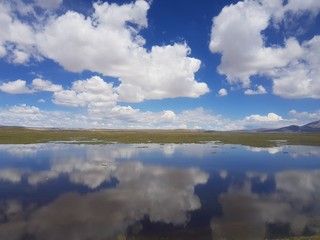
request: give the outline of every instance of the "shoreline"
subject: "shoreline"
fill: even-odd
[[[258,147],[267,147],[278,146],[284,140],[286,145],[297,145],[320,146],[320,133],[307,133],[301,132],[301,133],[251,132],[247,132],[243,131],[239,132],[231,132],[188,130],[105,130],[97,129],[93,130],[79,129],[37,129],[18,127],[0,127],[0,144],[25,144],[44,143],[60,141],[70,141],[82,143],[87,142],[93,144],[96,142],[105,144],[117,142],[118,143],[177,143],[197,143],[213,141],[218,141],[225,144],[237,144]]]

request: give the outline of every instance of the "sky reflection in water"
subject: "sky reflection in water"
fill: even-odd
[[[320,233],[320,148],[304,146],[282,146],[271,148],[256,148],[237,145],[222,145],[215,143],[205,144],[168,144],[164,145],[150,144],[127,145],[123,144],[93,145],[60,144],[0,145],[0,239],[81,239],[114,239],[118,236],[137,237],[164,236],[168,239],[235,239],[259,239],[283,237],[294,235],[312,235]]]

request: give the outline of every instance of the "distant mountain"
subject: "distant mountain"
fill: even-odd
[[[292,125],[289,126],[276,129],[263,130],[263,132],[320,132],[320,121],[315,121],[302,126]]]
[[[316,129],[320,129],[320,121],[314,121],[316,122],[312,122],[308,124],[304,125],[304,127]]]

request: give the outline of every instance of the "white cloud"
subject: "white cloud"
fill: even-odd
[[[9,54],[8,59],[14,63],[21,64],[25,63],[29,60],[30,56],[36,56],[33,51],[33,47],[35,43],[35,34],[31,26],[24,23],[15,17],[13,13],[9,2],[3,1],[0,4],[0,30],[1,28],[0,37],[0,57],[4,57]]]
[[[274,113],[268,113],[268,115],[264,116],[256,114],[257,115],[252,115],[248,116],[245,118],[247,121],[251,121],[266,122],[273,122],[282,121],[283,119],[282,117]]]
[[[31,106],[24,104],[19,105],[15,105],[11,107],[7,108],[2,108],[0,112],[0,124],[10,126],[14,125],[16,126],[39,127],[63,127],[67,128],[76,127],[87,127],[94,126],[92,122],[88,121],[87,117],[80,114],[76,114],[76,115],[71,112],[70,113],[54,111],[44,111],[35,106]]]
[[[114,92],[112,84],[106,83],[103,79],[98,76],[94,76],[90,78],[85,80],[80,80],[73,82],[71,90],[66,90],[55,92],[53,96],[53,102],[60,105],[73,106],[82,106],[80,107],[88,106],[89,110],[91,108],[103,107],[101,108],[110,108],[116,105],[117,96]]]
[[[8,109],[1,109],[0,114],[0,125],[4,125],[11,126],[13,125],[18,126],[32,126],[37,127],[46,126],[50,121],[51,123],[50,117],[45,115],[38,107],[33,106],[29,106],[25,104],[20,104],[22,105],[15,105],[11,107]],[[57,121],[57,119],[54,120]]]
[[[47,80],[43,80],[39,78],[34,79],[29,87],[26,81],[24,80],[19,79],[14,81],[11,81],[6,83],[2,83],[0,86],[0,91],[13,94],[32,93],[39,91],[46,91],[53,92],[62,91],[63,89],[61,85],[57,85]]]
[[[106,3],[102,5],[95,4],[95,11],[99,12],[98,16],[86,17],[76,12],[70,11],[59,17],[51,19],[46,26],[43,32],[38,34],[39,49],[45,56],[57,62],[69,71],[80,72],[84,70],[88,70],[102,72],[108,75],[116,75],[125,65],[130,63],[130,58],[126,59],[126,57],[133,57],[130,53],[130,49],[134,50],[138,48],[138,45],[131,41],[131,37],[135,34],[125,27],[125,21],[134,20],[134,12],[135,6],[132,4],[126,5],[127,13],[117,20],[120,14],[118,11],[122,9],[115,6],[108,8],[109,4]],[[100,21],[99,15],[102,15],[103,10],[110,22]],[[115,26],[119,27],[118,32]]]
[[[245,117],[241,120],[237,120],[233,121],[234,125],[234,129],[261,129],[259,128],[266,129],[274,129],[284,127],[291,125],[299,125],[301,122],[295,119],[290,118],[288,119],[284,118],[281,116],[274,113],[268,113],[267,115],[253,114]]]
[[[26,81],[18,79],[19,80],[9,82],[7,83],[2,83],[0,86],[0,91],[2,91],[7,93],[16,94],[29,93],[33,92],[27,87],[26,82]]]
[[[307,11],[312,13],[315,15],[319,13],[320,9],[320,2],[316,0],[309,0],[305,1],[295,0],[289,0],[287,4],[284,8],[284,12],[290,11],[296,13],[302,13],[303,11]]]
[[[299,112],[295,110],[291,110],[290,112],[289,110],[289,116],[293,117],[294,118],[304,122],[307,123],[311,121],[319,120],[320,118],[320,110],[318,110],[314,112]]]
[[[167,120],[174,120],[176,117],[176,115],[173,111],[169,110],[164,110],[162,115],[161,118]]]
[[[188,129],[188,126],[185,124],[180,124],[178,127],[178,129]]]
[[[136,63],[135,62],[136,67],[131,73],[124,78],[120,77],[122,83],[118,89],[120,99],[126,101],[142,101],[143,99],[157,99],[179,97],[190,97],[195,98],[208,92],[209,90],[206,84],[197,82],[194,75],[200,67],[201,61],[197,59],[188,57],[191,52],[190,48],[185,44],[173,44],[175,45],[163,46],[162,47],[156,46],[152,47],[151,52],[142,54]],[[133,96],[132,100],[126,96],[132,97],[130,92],[134,91],[139,96]],[[142,68],[141,66],[146,66]]]
[[[245,90],[245,92],[243,92],[247,95],[255,95],[266,94],[267,92],[265,88],[261,85],[260,85],[256,87],[258,89],[254,90],[250,89]]]
[[[271,15],[258,1],[244,1],[231,6],[224,7],[220,14],[214,18],[211,35],[210,50],[214,52],[222,53],[222,62],[218,69],[220,73],[227,75],[227,78],[230,83],[240,83],[245,87],[250,87],[250,76],[260,73],[267,73],[276,68],[283,67],[287,65],[291,59],[294,59],[301,55],[301,51],[296,40],[292,39],[287,40],[284,48],[278,47],[265,47],[263,37],[260,32],[267,28]]]
[[[295,62],[291,64],[286,68],[279,71],[273,82],[274,82],[273,90],[275,94],[288,98],[313,98],[320,99],[320,71],[319,67],[320,63],[320,58],[318,57],[320,54],[320,36],[315,36],[309,41],[304,42],[302,45],[302,49],[304,53],[303,57],[301,58],[299,62]]]
[[[220,89],[218,92],[219,96],[224,96],[228,95],[228,93],[226,89],[224,88]]]
[[[13,51],[12,62],[18,64],[23,64],[29,61],[29,55],[27,53],[17,49],[16,49]]]
[[[17,46],[23,46],[33,44],[35,43],[35,36],[31,26],[29,26],[13,16],[11,6],[7,3],[2,1],[0,4],[0,14],[1,12],[0,19],[0,25],[1,29],[0,38],[0,42],[5,43],[6,41],[17,44]]]
[[[286,39],[278,45],[267,46],[267,36],[263,35],[263,31],[267,29],[272,23],[277,26],[281,21],[285,21],[288,12],[297,17],[306,12],[312,12],[315,16],[320,10],[318,1],[312,0],[303,2],[294,0],[290,1],[285,5],[280,1],[257,1],[245,0],[247,1],[224,7],[220,14],[213,19],[211,35],[210,50],[214,53],[218,53],[222,54],[221,63],[218,69],[221,74],[226,74],[229,84],[239,84],[244,87],[250,87],[251,83],[251,77],[265,75],[272,79],[273,83],[273,92],[277,95],[288,98],[320,98],[319,91],[320,81],[318,68],[319,64],[319,48],[320,43],[319,36],[315,36],[310,41],[306,41],[301,44],[293,37]],[[255,91],[247,90],[247,93],[256,93]]]
[[[7,109],[1,109],[0,114],[0,125],[18,125],[34,127],[51,127],[74,128],[86,128],[133,129],[194,129],[217,130],[234,130],[264,128],[278,128],[290,125],[302,125],[319,119],[319,112],[310,113],[304,112],[298,112],[293,110],[288,113],[291,118],[287,119],[274,113],[270,113],[266,115],[253,114],[242,119],[236,119],[230,120],[219,115],[215,115],[208,111],[202,108],[186,110],[181,112],[175,112],[171,110],[166,110],[157,112],[143,111],[134,108],[130,106],[110,105],[109,98],[104,102],[100,99],[97,103],[89,102],[86,98],[77,96],[82,94],[69,90],[67,91],[76,94],[70,98],[68,104],[83,104],[88,107],[88,112],[83,114],[69,112],[47,111],[42,110],[37,107],[24,104],[11,107]],[[86,94],[87,99],[91,99]],[[66,101],[67,99],[61,99]]]
[[[179,126],[188,126],[185,128],[192,129],[196,128],[207,129],[219,129],[219,130],[228,128],[228,123],[227,125],[228,120],[222,118],[221,116],[212,114],[211,112],[206,110],[202,108],[198,108],[196,109],[186,110],[181,112],[180,114],[176,114],[177,119],[176,117],[175,125],[177,125],[178,126],[174,128],[179,128]]]
[[[176,97],[197,97],[208,92],[207,84],[195,82],[194,75],[198,70],[201,62],[197,59],[188,57],[191,51],[187,44],[177,44],[165,46],[153,46],[149,52],[143,48],[144,40],[138,33],[139,28],[147,27],[146,15],[149,5],[143,1],[138,1],[134,4],[119,6],[106,3],[100,5],[96,3],[94,18],[85,17],[75,12],[69,12],[50,22],[43,33],[39,34],[39,43],[41,51],[48,57],[55,60],[68,70],[79,72],[87,69],[118,78],[122,82],[117,89],[120,101],[133,102],[139,102],[145,99],[158,99]],[[132,22],[138,25],[137,29],[127,27],[125,22]],[[78,58],[79,54],[86,58]]]
[[[0,58],[1,58],[5,56],[7,52],[5,48],[6,47],[1,46],[1,41],[0,44]]]
[[[32,89],[35,91],[44,91],[55,92],[62,91],[63,89],[61,85],[56,85],[51,82],[47,80],[39,79],[41,78],[35,78],[37,79],[33,79],[32,84]]]
[[[1,0],[1,4],[6,7],[11,14],[10,14],[13,18],[14,19],[17,17],[16,14],[17,13],[22,16],[26,16],[30,17],[38,24],[42,22],[49,16],[55,13],[53,12],[62,5],[63,0],[32,0],[28,1],[14,0]],[[26,22],[24,21],[20,21],[23,23],[27,26]],[[32,25],[36,27],[36,24]]]
[[[98,95],[97,98],[100,101],[95,104],[87,101],[91,96],[86,94],[85,97],[80,97],[81,93],[70,90],[64,90],[65,98],[61,97],[60,101],[64,101],[64,103],[69,105],[73,104],[84,105],[88,105],[88,112],[84,114],[70,112],[48,111],[41,110],[37,107],[24,104],[14,106],[6,109],[1,109],[0,114],[0,125],[18,125],[34,127],[40,127],[85,128],[112,128],[117,129],[121,128],[138,129],[173,129],[186,128],[190,129],[199,128],[203,129],[226,130],[234,129],[240,127],[234,125],[232,122],[219,116],[214,115],[202,108],[184,111],[180,113],[175,113],[170,110],[161,111],[159,112],[141,111],[130,106],[123,106],[117,105],[110,107],[111,102],[109,102],[109,98],[105,97],[104,103]],[[75,94],[70,97],[68,93]],[[34,114],[30,113],[35,110]],[[62,92],[56,92],[55,94]],[[26,114],[28,112],[31,114]]]
[[[116,106],[111,109],[111,112],[117,116],[129,116],[139,112],[139,109],[135,109],[130,106]]]
[[[147,27],[147,12],[150,6],[148,2],[143,0],[139,0],[133,3],[121,5],[105,3],[93,3],[94,10],[92,15],[86,16],[73,11],[69,11],[59,16],[51,15],[39,22],[23,23],[13,15],[9,4],[0,4],[4,13],[3,35],[0,35],[0,44],[2,42],[1,55],[7,54],[9,59],[16,63],[24,63],[33,58],[40,61],[42,56],[54,60],[66,69],[73,72],[80,72],[87,70],[118,78],[120,84],[117,88],[120,101],[133,102],[140,102],[146,99],[157,99],[181,97],[189,97],[196,98],[210,91],[205,83],[197,82],[194,75],[199,69],[201,61],[190,56],[191,50],[185,43],[151,47],[151,51],[144,48],[145,39],[139,33],[141,29]],[[62,1],[55,1],[48,3],[42,0],[33,4],[47,8],[56,8]],[[11,43],[12,49],[7,53],[4,47],[7,42]],[[33,6],[31,3],[31,10],[25,10],[31,12]],[[31,24],[37,26],[32,29]],[[66,95],[73,94],[66,91]]]
[[[22,104],[20,105],[16,105],[9,109],[10,112],[18,114],[29,114],[33,115],[34,114],[38,114],[40,113],[40,109],[34,106],[27,106],[26,104]]]

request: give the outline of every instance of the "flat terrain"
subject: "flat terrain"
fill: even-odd
[[[123,143],[197,143],[209,141],[219,141],[226,144],[238,144],[261,147],[269,147],[274,146],[285,141],[286,144],[295,145],[301,145],[320,146],[320,133],[269,133],[247,132],[226,132],[179,130],[74,130],[52,129],[33,129],[18,127],[0,127],[0,144],[20,144],[43,143],[57,141],[80,142],[93,143],[110,143],[114,142]]]

